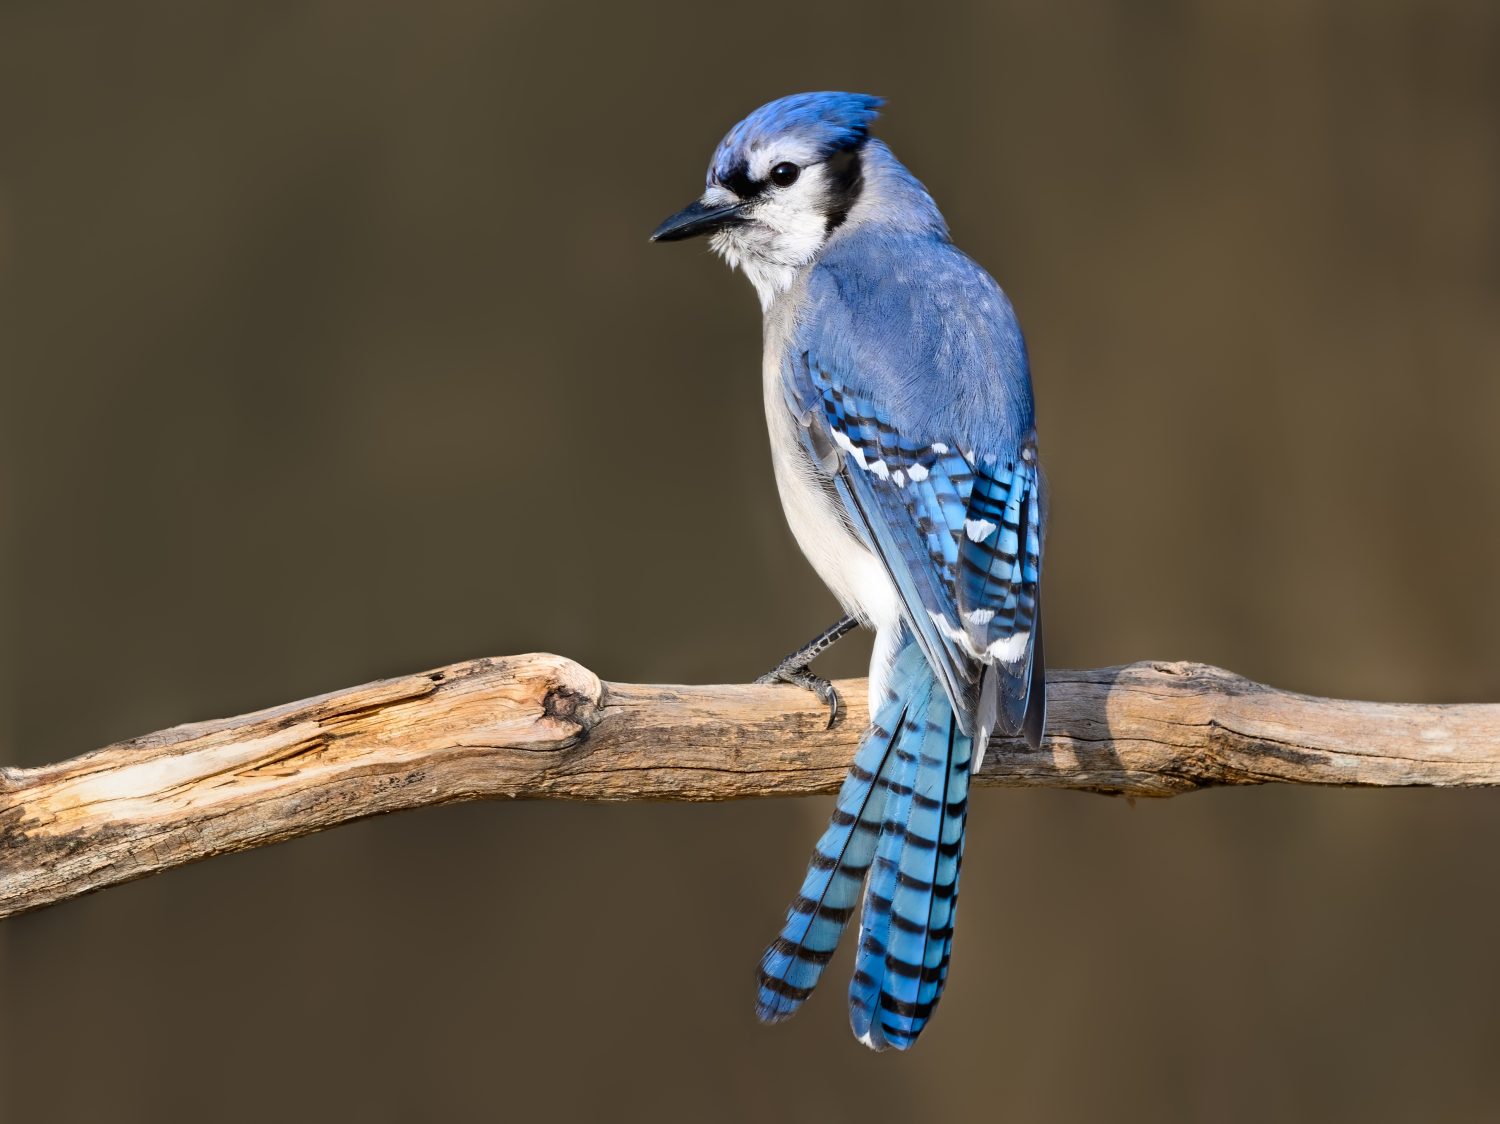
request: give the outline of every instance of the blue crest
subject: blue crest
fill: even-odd
[[[841,92],[810,92],[783,97],[759,107],[731,129],[718,146],[711,165],[711,179],[726,180],[744,163],[746,151],[754,146],[768,144],[775,138],[791,136],[812,143],[822,157],[866,140],[883,99],[872,95]]]

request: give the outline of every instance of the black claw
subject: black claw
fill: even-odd
[[[756,684],[769,685],[782,683],[800,687],[815,694],[829,709],[827,728],[831,729],[837,721],[840,709],[839,694],[830,681],[812,673],[804,667],[788,663],[783,664],[755,680]]]
[[[844,617],[800,649],[787,657],[772,671],[756,679],[755,683],[765,685],[784,683],[801,687],[812,692],[830,708],[828,728],[832,729],[839,716],[840,700],[837,692],[830,681],[814,674],[808,668],[810,662],[859,625],[853,617]]]
[[[840,710],[840,699],[837,691],[830,682],[824,681],[826,692],[818,696],[829,706],[829,716],[826,728],[831,730],[838,721]]]

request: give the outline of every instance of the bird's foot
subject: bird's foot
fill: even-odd
[[[830,681],[809,671],[806,666],[798,665],[789,659],[755,680],[755,684],[766,685],[782,683],[801,687],[815,694],[829,709],[827,728],[832,728],[838,719],[840,708],[840,699],[837,691]]]
[[[830,708],[828,728],[832,728],[839,715],[840,699],[831,682],[811,672],[808,666],[813,660],[858,626],[858,620],[846,615],[801,648],[784,658],[776,668],[755,680],[756,684],[767,685],[784,683],[801,687],[812,692]]]

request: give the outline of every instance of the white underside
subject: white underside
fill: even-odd
[[[869,679],[871,714],[884,699],[886,678],[899,639],[902,609],[897,589],[881,562],[850,530],[842,512],[824,488],[819,469],[805,452],[797,424],[786,405],[781,382],[779,349],[769,338],[763,371],[765,399],[774,471],[787,522],[802,552],[846,611],[877,632]]]

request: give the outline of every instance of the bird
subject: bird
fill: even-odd
[[[794,684],[816,692],[838,720],[837,692],[808,668],[811,660],[858,625],[875,631],[868,685],[871,717],[781,931],[762,957],[757,978],[757,1016],[769,1024],[789,1019],[812,993],[855,911],[861,923],[848,1002],[854,1036],[873,1049],[910,1049],[927,1024],[948,977],[970,784],[992,736],[1019,737],[1038,748],[1046,721],[1039,582],[1047,511],[1026,345],[1010,300],[986,271],[956,247],[931,193],[870,130],[885,100],[874,95],[831,91],[794,94],[760,106],[728,131],[713,153],[702,194],[654,229],[653,243],[707,236],[711,249],[750,280],[764,314],[763,388],[775,481],[793,537],[846,615],[759,680]]]

